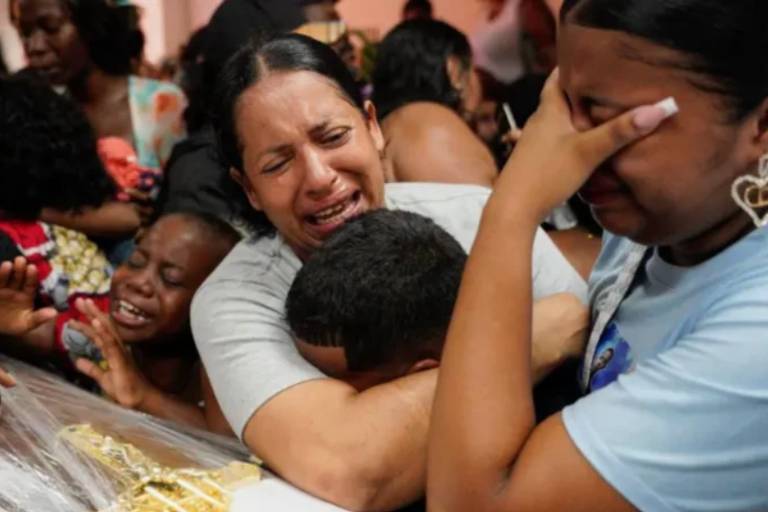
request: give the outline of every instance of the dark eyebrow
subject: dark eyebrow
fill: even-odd
[[[257,160],[260,159],[266,155],[274,153],[283,153],[290,149],[292,145],[286,144],[278,145],[267,149],[263,151],[257,156]]]
[[[320,136],[327,131],[328,128],[331,123],[330,120],[325,120],[318,124],[317,124],[310,128],[309,133],[311,137],[315,138]]]

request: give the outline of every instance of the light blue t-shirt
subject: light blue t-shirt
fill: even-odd
[[[768,229],[757,230],[713,258],[697,266],[685,268],[669,265],[654,250],[641,268],[634,285],[600,339],[592,364],[589,395],[563,411],[564,423],[575,445],[601,475],[638,509],[657,512],[674,511],[715,511],[720,512],[768,510]],[[631,242],[608,235],[590,282],[590,300],[594,312],[621,271]]]

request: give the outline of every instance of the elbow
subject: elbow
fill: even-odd
[[[361,468],[359,464],[348,464],[338,463],[331,467],[327,466],[315,473],[312,482],[308,482],[307,489],[317,496],[342,508],[355,512],[373,512],[391,509],[396,507],[386,507],[382,499],[389,479],[382,475],[377,475],[368,468]]]

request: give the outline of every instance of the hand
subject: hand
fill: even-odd
[[[529,120],[495,187],[496,203],[509,204],[506,194],[513,195],[515,203],[525,202],[524,207],[540,221],[555,207],[563,203],[579,189],[599,165],[626,146],[650,134],[666,119],[677,112],[667,104],[660,104],[638,107],[590,130],[579,132],[572,124],[569,105],[559,85],[559,75],[556,69],[548,79],[544,87],[539,108]]]
[[[89,317],[90,323],[71,322],[72,327],[90,338],[100,350],[107,363],[107,368],[103,369],[95,363],[87,359],[81,358],[76,361],[76,366],[79,371],[96,381],[104,392],[116,402],[125,407],[133,409],[140,409],[147,397],[154,389],[147,381],[122,343],[108,316],[97,308],[93,302],[88,300],[78,300],[76,305],[80,311]]]
[[[125,191],[129,197],[131,202],[140,218],[142,227],[150,224],[154,216],[155,211],[153,202],[149,193],[132,188],[125,189]]]
[[[589,324],[589,314],[588,309],[575,295],[560,293],[543,299],[536,302],[533,307],[532,338],[531,356],[534,379],[537,382],[568,359],[580,357],[583,353],[586,343]]]
[[[18,257],[12,262],[7,261],[0,264],[0,334],[17,337],[21,336],[54,318],[57,313],[55,309],[51,307],[35,310],[34,303],[38,287],[38,272],[36,266],[28,263],[24,257]]]

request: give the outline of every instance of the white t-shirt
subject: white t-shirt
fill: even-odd
[[[275,395],[292,386],[325,376],[298,353],[285,318],[284,304],[289,290],[301,263],[281,237],[277,236],[241,241],[199,289],[193,301],[191,315],[194,338],[218,400],[225,415],[235,432],[240,435],[253,413]],[[408,183],[386,184],[386,204],[388,208],[405,210],[429,217],[455,237],[465,250],[469,251],[474,241],[483,209],[489,195],[489,189],[475,186]],[[535,240],[533,262],[534,296],[542,297],[561,292],[571,292],[586,302],[586,284],[541,229]]]
[[[573,442],[604,479],[640,510],[661,511],[721,512],[768,510],[768,228],[757,230],[708,261],[688,269],[668,264],[654,250],[639,272],[634,285],[599,340],[592,364],[589,395],[563,411],[564,423]],[[630,242],[609,234],[590,281],[590,302],[598,309],[623,269]]]

